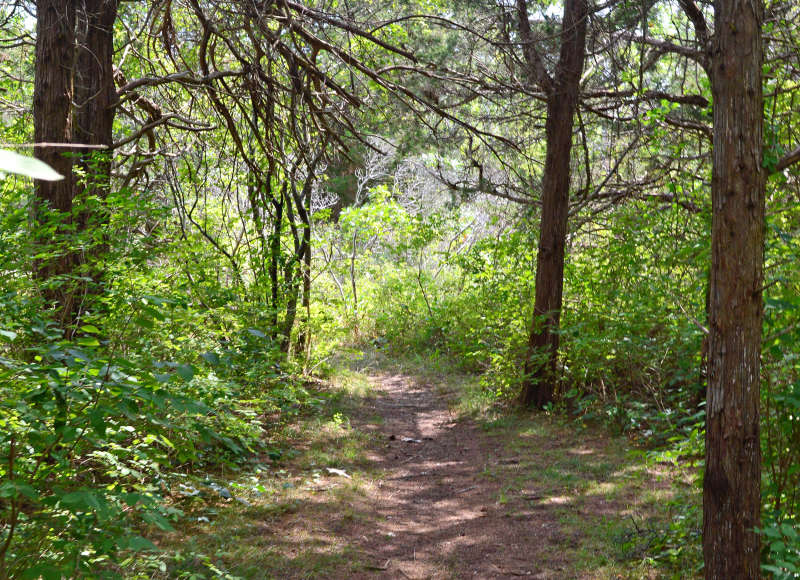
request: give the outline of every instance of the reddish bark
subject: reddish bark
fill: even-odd
[[[539,83],[548,93],[546,129],[547,146],[543,178],[542,212],[537,260],[534,312],[525,364],[521,403],[526,406],[542,407],[552,401],[557,381],[556,369],[559,343],[559,328],[562,303],[564,266],[571,171],[570,165],[574,119],[579,99],[579,86],[584,64],[588,6],[586,0],[566,0],[562,27],[560,56],[552,83]]]
[[[80,0],[77,12],[78,30],[75,78],[75,105],[74,142],[78,144],[110,146],[112,142],[112,134],[116,96],[113,78],[113,27],[117,16],[118,0]],[[94,148],[87,148],[81,152],[79,164],[86,172],[87,180],[82,189],[85,195],[96,195],[102,199],[106,195],[110,172],[110,158],[108,152]]]
[[[76,293],[81,291],[79,282],[66,280],[74,273],[80,261],[79,254],[65,250],[61,235],[86,229],[92,215],[85,208],[79,212],[73,207],[77,195],[105,198],[110,178],[110,155],[105,152],[98,155],[96,148],[64,147],[68,144],[111,146],[116,94],[112,77],[113,55],[113,26],[117,16],[118,0],[38,0],[34,106],[34,135],[36,143],[55,143],[62,146],[37,146],[34,154],[64,176],[63,180],[55,182],[37,182],[35,193],[36,219],[40,223],[48,218],[48,209],[57,212],[56,241],[61,247],[52,247],[56,257],[43,259],[37,266],[37,275],[43,279],[59,276],[63,277],[47,294],[48,299],[56,304],[65,327],[78,315]],[[85,176],[79,183],[73,172],[76,163],[74,151],[81,153],[77,161]],[[48,248],[54,241],[49,233],[41,238],[41,244]]]
[[[79,145],[76,149],[80,154],[77,162],[84,176],[75,185],[74,198],[84,204],[76,217],[79,231],[101,227],[108,219],[107,211],[100,202],[106,199],[110,185],[111,159],[112,132],[117,98],[113,75],[113,29],[118,9],[118,0],[79,0],[77,11],[77,36],[75,82],[74,142]],[[94,281],[85,288],[90,294],[98,294],[102,289],[104,269],[94,261],[106,251],[105,241],[88,248],[81,260],[90,262],[82,274]],[[79,147],[85,145],[94,147]]]
[[[763,9],[759,0],[736,1],[716,0],[714,33],[711,60],[714,113],[714,142],[712,188],[712,261],[710,281],[710,329],[708,361],[709,371],[707,400],[703,543],[706,579],[760,578],[760,541],[754,529],[760,523],[760,502],[761,456],[759,438],[760,369],[765,201],[765,171],[762,166],[762,55],[761,28]]]
[[[34,86],[34,138],[36,143],[70,143],[72,139],[71,106],[73,95],[73,61],[75,18],[74,2],[70,0],[38,0],[37,5],[37,32],[35,54],[36,64]],[[72,190],[72,159],[67,149],[56,147],[35,147],[35,156],[48,164],[64,176],[64,180],[52,182],[38,181],[36,187],[37,198],[49,204],[50,208],[64,212],[71,212]]]
[[[75,13],[75,6],[73,0],[37,0],[37,32],[35,54],[36,63],[34,85],[34,138],[36,143],[69,144],[72,140],[72,119]],[[70,150],[62,146],[37,146],[34,151],[36,157],[51,166],[65,178],[59,181],[37,181],[35,186],[34,211],[36,223],[42,223],[50,219],[51,212],[57,212],[58,226],[54,232],[59,236],[69,230],[72,217],[73,181],[72,169],[73,163]],[[43,279],[70,274],[74,264],[73,254],[63,253],[39,260],[36,266],[36,275]],[[45,292],[46,299],[56,303],[66,319],[71,309],[72,295],[65,283],[55,285]],[[53,240],[49,227],[38,241],[47,248]]]

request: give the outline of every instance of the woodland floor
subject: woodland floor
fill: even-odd
[[[691,470],[666,461],[650,460],[623,438],[542,415],[499,415],[493,420],[471,418],[463,409],[462,377],[395,369],[347,371],[327,387],[337,394],[321,414],[292,426],[285,435],[295,450],[291,458],[264,465],[251,474],[231,476],[233,499],[191,508],[193,523],[160,539],[163,548],[184,553],[169,564],[168,577],[193,568],[244,578],[609,578],[692,577],[694,571],[655,564],[650,557],[670,519],[686,512],[685,503],[695,501]]]

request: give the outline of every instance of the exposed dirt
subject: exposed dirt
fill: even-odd
[[[546,560],[539,554],[548,544],[559,541],[556,518],[543,509],[537,512],[535,519],[509,516],[508,510],[498,504],[500,483],[486,476],[487,467],[514,462],[514,458],[503,458],[501,449],[472,422],[457,420],[448,410],[447,403],[431,386],[415,382],[407,376],[389,375],[377,378],[380,387],[374,410],[384,421],[378,426],[366,422],[361,428],[373,430],[375,445],[371,459],[386,473],[369,494],[377,517],[374,525],[352,528],[353,539],[375,563],[375,569],[355,576],[361,578],[375,577],[375,572],[382,572],[386,577],[429,578],[500,578],[522,576],[541,578],[557,578],[560,567],[550,554]]]
[[[411,579],[476,578],[649,578],[658,576],[645,554],[660,524],[672,517],[667,502],[684,475],[665,464],[645,465],[624,440],[538,415],[510,416],[487,428],[470,419],[459,418],[449,410],[450,395],[421,379],[399,374],[373,374],[371,394],[354,401],[349,418],[328,434],[322,424],[315,438],[323,455],[313,456],[314,448],[302,449],[296,460],[281,464],[282,482],[271,498],[244,509],[230,503],[227,513],[233,520],[202,526],[228,568],[245,578],[407,578]]]

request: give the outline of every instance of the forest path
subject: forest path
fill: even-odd
[[[664,544],[663,533],[675,514],[687,512],[674,506],[699,503],[690,472],[669,463],[647,460],[623,438],[537,413],[471,417],[456,411],[470,377],[385,369],[350,372],[321,387],[330,394],[322,409],[290,426],[285,441],[292,453],[276,461],[264,460],[263,468],[230,482],[236,497],[192,513],[196,523],[164,539],[164,547],[211,555],[227,578],[436,579],[487,578],[589,579],[654,578],[665,572],[648,558],[656,545],[659,551],[693,549],[688,537]],[[676,577],[694,577],[697,571],[679,570]]]
[[[509,457],[472,421],[459,419],[449,410],[447,398],[429,384],[409,376],[388,374],[373,377],[377,395],[371,410],[382,420],[356,419],[362,428],[373,434],[369,459],[383,473],[369,494],[375,517],[368,527],[352,529],[353,540],[378,566],[360,576],[369,577],[381,570],[386,577],[428,578],[471,577],[487,578],[521,576],[556,577],[561,568],[552,556],[543,557],[547,547],[559,541],[557,519],[545,510],[535,510],[525,515],[515,513],[513,518],[499,501],[503,483],[490,475],[497,466],[519,463],[518,459]]]

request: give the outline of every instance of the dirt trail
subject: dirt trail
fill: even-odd
[[[418,579],[504,578],[583,579],[657,578],[665,575],[652,562],[647,552],[673,517],[672,504],[698,501],[688,473],[662,463],[646,462],[624,439],[541,415],[508,415],[486,424],[457,416],[449,410],[453,392],[463,389],[456,377],[435,377],[438,387],[423,379],[395,373],[372,374],[369,387],[362,372],[348,377],[346,389],[332,383],[332,407],[299,423],[290,444],[294,458],[277,461],[259,475],[244,476],[241,481],[262,482],[264,493],[252,493],[245,502],[224,500],[217,511],[193,514],[196,522],[168,541],[211,555],[237,578]],[[693,577],[696,573],[679,568],[677,577]],[[681,551],[685,546],[677,544],[669,548]],[[346,394],[337,402],[335,392]]]
[[[373,564],[370,569],[353,577],[373,578],[379,575],[389,578],[508,578],[513,577],[558,578],[560,568],[550,553],[545,560],[542,553],[548,545],[562,541],[555,516],[546,510],[536,510],[510,515],[507,506],[498,503],[502,485],[486,475],[496,466],[518,463],[517,459],[504,456],[496,441],[491,441],[472,421],[458,420],[448,410],[447,400],[430,386],[401,375],[376,376],[377,392],[371,417],[356,417],[354,426],[371,432],[374,436],[370,459],[384,473],[368,493],[368,503],[373,505],[375,520],[343,530]]]

